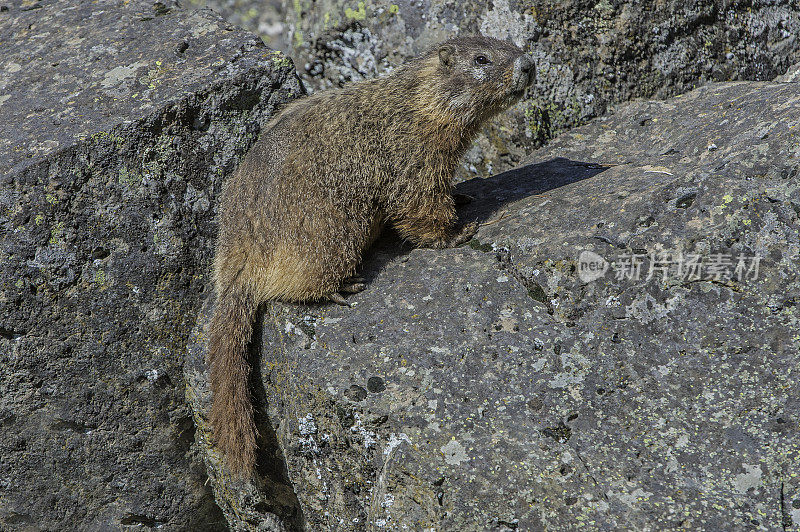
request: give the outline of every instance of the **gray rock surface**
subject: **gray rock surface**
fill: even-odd
[[[790,67],[783,75],[776,77],[775,81],[778,82],[788,83],[791,82],[800,82],[800,62]]]
[[[520,168],[491,178],[464,183],[460,189],[477,197],[462,215],[485,222],[469,246],[446,250],[408,249],[390,236],[382,239],[364,265],[368,290],[351,297],[353,309],[330,305],[266,305],[254,356],[262,378],[256,385],[262,425],[275,428],[263,443],[262,469],[277,479],[285,467],[310,530],[584,530],[788,530],[800,527],[800,348],[798,302],[800,291],[800,83],[739,82],[708,85],[672,100],[636,102],[566,134],[531,155]],[[259,486],[240,486],[220,474],[211,451],[212,479],[237,530],[255,529],[260,510],[279,500]],[[203,325],[212,303],[208,300],[190,344],[186,379],[204,447],[204,415],[208,399],[203,362]],[[581,254],[608,270],[592,281]],[[702,268],[676,271],[682,253]],[[625,269],[627,260],[642,260],[640,277]],[[735,268],[742,257],[745,268],[740,279]],[[748,271],[760,256],[758,272]]]
[[[213,205],[223,176],[232,169],[274,107],[302,91],[288,58],[265,48],[258,38],[234,28],[212,12],[178,12],[171,3],[136,1],[57,2],[53,1],[0,2],[0,325],[0,530],[217,530],[225,527],[224,517],[217,508],[194,437],[194,424],[184,398],[182,367],[186,340],[207,282],[207,268],[214,236]]]
[[[288,46],[286,39],[288,35],[288,30],[285,23],[285,16],[281,0],[187,0],[186,5],[195,8],[207,7],[215,11],[232,23],[259,35],[270,47],[279,50],[287,50]]]
[[[290,54],[310,88],[316,89],[374,76],[392,68],[431,45],[457,34],[479,33],[515,41],[530,52],[537,63],[537,82],[529,97],[490,124],[466,159],[462,177],[497,173],[517,165],[523,156],[557,133],[605,113],[609,105],[642,97],[663,98],[682,93],[710,81],[745,80],[771,80],[800,59],[800,4],[795,0],[761,0],[742,2],[711,0],[671,0],[664,2],[566,0],[494,0],[490,2],[441,0],[415,1],[373,0],[282,0]]]

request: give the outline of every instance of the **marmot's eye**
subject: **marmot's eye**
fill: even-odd
[[[483,55],[477,55],[474,59],[474,63],[477,65],[483,65],[490,64],[491,62],[487,56]]]

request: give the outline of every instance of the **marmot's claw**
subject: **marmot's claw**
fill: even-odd
[[[466,205],[474,201],[476,199],[472,196],[467,194],[458,193],[454,193],[453,197],[456,206],[461,206]]]
[[[333,292],[327,296],[329,300],[337,304],[344,306],[351,307],[352,305],[338,292]]]
[[[350,294],[357,293],[362,291],[366,288],[366,284],[362,282],[355,282],[349,283],[346,281],[340,289],[340,292],[348,293]]]
[[[477,222],[471,222],[463,225],[458,233],[451,239],[450,244],[453,247],[455,247],[465,243],[472,239],[472,238],[477,232],[479,225]]]

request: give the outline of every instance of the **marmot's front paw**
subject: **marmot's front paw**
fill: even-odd
[[[472,239],[472,238],[476,233],[480,225],[476,222],[470,222],[461,226],[460,230],[451,238],[449,243],[450,247],[455,247],[465,243]]]

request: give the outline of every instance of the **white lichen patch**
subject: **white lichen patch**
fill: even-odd
[[[445,462],[450,465],[458,465],[468,460],[469,458],[466,453],[466,448],[454,438],[449,442],[440,448],[440,449],[444,456]]]
[[[385,508],[389,508],[393,506],[394,504],[395,499],[394,495],[390,493],[386,493],[384,496],[383,500],[381,502],[381,507]]]
[[[581,383],[585,378],[591,365],[590,360],[580,353],[578,346],[576,345],[568,352],[562,352],[560,356],[561,360],[561,364],[564,371],[557,373],[549,383],[550,388],[566,388],[571,385]]]
[[[311,413],[307,413],[306,417],[298,419],[298,429],[301,435],[306,436],[316,434],[318,430]]]
[[[659,303],[652,295],[645,293],[644,295],[636,297],[625,309],[626,317],[636,319],[642,323],[646,324],[656,320],[662,320],[666,318],[670,309],[666,306]]]
[[[611,492],[608,494],[610,498],[614,497],[623,503],[630,506],[648,500],[653,494],[652,492],[648,492],[640,488],[638,488],[629,493],[617,493]]]
[[[128,65],[118,66],[112,69],[105,74],[104,79],[99,83],[104,90],[110,89],[117,86],[125,80],[134,76],[139,68],[145,67],[149,63],[142,61],[138,61]]]
[[[355,411],[353,414],[355,421],[354,425],[349,429],[354,433],[360,434],[363,439],[363,444],[366,449],[369,449],[377,443],[377,434],[366,429],[359,413]]]
[[[494,325],[495,330],[502,331],[515,332],[519,331],[519,323],[515,316],[514,310],[509,307],[505,307],[500,313],[498,321]]]
[[[742,465],[746,472],[737,475],[732,482],[734,491],[740,494],[745,494],[750,488],[757,488],[761,486],[763,472],[760,465],[742,464]]]
[[[391,433],[388,441],[383,453],[384,456],[388,457],[401,443],[405,442],[411,445],[411,441],[408,435],[404,433],[397,434]]]

